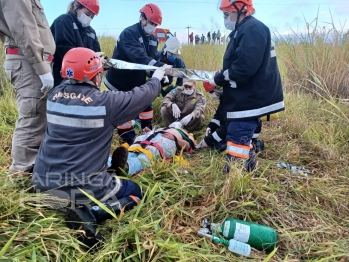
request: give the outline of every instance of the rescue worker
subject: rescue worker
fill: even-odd
[[[176,121],[180,121],[184,128],[190,132],[197,131],[204,119],[204,113],[206,102],[204,95],[200,91],[196,89],[196,82],[192,80],[185,78],[183,82],[183,86],[175,88],[168,94],[164,98],[162,102],[161,115],[165,123],[165,126],[168,127],[172,123]]]
[[[186,67],[183,61],[180,56],[181,55],[181,51],[182,46],[180,42],[177,38],[173,37],[171,38],[170,38],[166,41],[162,52],[159,61],[172,66],[175,68],[186,68]],[[176,87],[172,84],[173,80],[173,76],[167,76],[168,82],[167,80],[165,84],[163,80],[162,82],[162,86],[161,95],[164,97],[171,91],[177,87],[183,85],[183,79],[178,77],[176,83]]]
[[[114,128],[142,110],[148,104],[159,95],[161,88],[160,80],[164,77],[164,69],[160,68],[155,71],[152,78],[145,84],[128,92],[100,92],[99,88],[101,84],[103,68],[100,59],[96,53],[86,48],[73,48],[67,52],[63,59],[62,68],[62,75],[65,80],[51,91],[48,97],[47,108],[48,125],[35,164],[32,182],[37,192],[43,192],[79,204],[89,205],[90,201],[81,190],[82,190],[103,203],[107,203],[112,200],[126,198],[128,202],[128,208],[132,208],[142,196],[139,186],[128,180],[121,180],[115,176],[111,176],[107,171],[107,163],[112,141]],[[86,210],[76,209],[69,210],[68,215],[72,221],[90,219],[84,215]],[[95,235],[95,230],[86,225],[86,234]],[[83,225],[75,223],[69,223],[72,228],[76,229]]]
[[[55,50],[55,45],[44,11],[44,9],[39,0],[0,0],[0,38],[4,44],[6,56],[4,66],[8,80],[11,82],[15,90],[18,114],[16,125],[13,136],[11,153],[13,161],[9,169],[15,171],[31,172],[33,167],[46,126],[46,100],[45,93],[49,91],[53,86],[54,81],[51,70],[51,64]]]
[[[226,111],[227,127],[227,147],[226,164],[223,171],[224,174],[228,174],[230,170],[230,164],[233,162],[243,162],[246,171],[250,172],[256,169],[256,162],[255,153],[251,144],[251,140],[256,129],[260,123],[260,117],[284,110],[284,106],[282,85],[277,63],[275,51],[271,39],[271,34],[269,28],[252,16],[255,10],[251,0],[222,0],[219,9],[223,11],[225,28],[232,31],[229,36],[232,40],[228,44],[223,61],[223,69],[216,73],[210,84],[223,87],[223,94],[221,103]]]
[[[143,129],[143,134],[135,139],[135,143],[128,148],[122,146],[117,148],[114,152],[111,159],[111,165],[109,169],[114,171],[118,174],[121,174],[123,169],[128,175],[132,176],[150,167],[152,163],[154,163],[156,159],[161,159],[172,161],[176,154],[182,150],[192,152],[195,148],[195,141],[193,137],[183,129],[177,126],[177,128],[159,128],[153,131],[148,128]]]
[[[164,62],[159,62],[160,54],[157,49],[158,47],[158,40],[153,34],[157,26],[162,24],[162,12],[158,6],[150,3],[142,7],[140,11],[140,21],[122,31],[115,47],[112,58],[128,62],[154,66],[163,66]],[[107,88],[111,90],[128,91],[132,90],[135,86],[139,86],[145,83],[146,81],[147,74],[145,70],[123,70],[111,68],[107,73],[104,82]],[[135,132],[132,125],[132,121],[137,115],[133,115],[127,122],[123,123],[118,126],[118,132],[123,141],[132,144],[135,137]],[[150,102],[149,105],[144,108],[139,115],[142,129],[146,127],[152,128],[153,110]]]
[[[97,52],[101,51],[97,36],[95,30],[90,25],[93,18],[99,13],[100,7],[98,0],[75,0],[69,4],[67,13],[56,18],[51,26],[51,30],[56,44],[56,51],[54,55],[53,68],[54,82],[54,86],[58,85],[62,82],[61,69],[63,57],[70,49],[77,47],[85,47]]]
[[[203,82],[204,90],[209,93],[211,98],[215,100],[219,98],[219,103],[215,113],[212,119],[207,126],[205,136],[201,142],[197,145],[196,149],[211,147],[209,148],[215,149],[221,152],[225,151],[227,147],[226,135],[227,135],[226,117],[226,113],[221,102],[222,94],[222,89],[223,88],[211,85],[207,82]],[[252,139],[252,145],[256,154],[257,154],[264,150],[264,140],[257,140],[261,132],[262,124],[261,120],[254,133]]]

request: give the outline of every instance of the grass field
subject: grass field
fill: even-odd
[[[266,148],[258,159],[259,163],[258,173],[254,175],[243,173],[237,169],[232,171],[229,176],[222,176],[221,171],[224,164],[224,155],[210,150],[205,150],[190,157],[189,175],[178,172],[178,167],[161,161],[135,180],[142,187],[145,197],[138,207],[115,220],[109,220],[98,228],[106,239],[101,249],[88,251],[80,245],[70,230],[65,227],[62,214],[55,211],[27,205],[23,200],[32,198],[28,191],[30,177],[21,177],[9,173],[7,169],[11,162],[10,151],[12,134],[16,118],[16,107],[12,87],[5,79],[5,74],[1,68],[0,83],[4,90],[0,100],[0,257],[1,261],[252,261],[251,259],[232,254],[224,247],[215,245],[196,235],[204,216],[217,223],[229,216],[270,226],[276,229],[279,235],[278,248],[273,256],[254,250],[252,257],[254,261],[349,261],[349,106],[339,102],[341,98],[348,98],[348,39],[339,37],[337,41],[330,45],[326,39],[327,35],[316,31],[311,41],[278,41],[276,48],[284,84],[286,109],[277,121],[264,123],[261,139],[265,140]],[[183,46],[182,54],[188,68],[219,70],[225,46],[202,45],[197,47]],[[311,173],[307,176],[280,169],[275,164],[281,161],[310,169]],[[102,49],[110,56],[116,41],[110,38],[101,38]],[[208,122],[213,114],[216,104],[208,98],[206,113]],[[161,125],[159,114],[160,99],[154,102],[156,114],[155,124]],[[197,139],[202,140],[204,126],[202,131],[196,133]],[[1,55],[1,65],[5,58]]]

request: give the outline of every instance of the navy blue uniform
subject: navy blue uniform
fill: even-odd
[[[161,82],[162,86],[162,88],[161,95],[164,97],[171,91],[177,87],[179,86],[183,86],[183,78],[177,78],[176,84],[174,87],[173,83],[172,85],[174,76],[168,76],[169,82],[167,83]],[[174,66],[172,67],[175,68],[186,68],[184,61],[180,58],[175,58],[174,62],[172,64],[171,62],[167,60],[166,55],[163,51],[160,56],[160,62]]]
[[[159,67],[164,65],[164,63],[158,61],[160,54],[157,49],[158,47],[158,41],[156,37],[152,35],[146,35],[141,25],[141,22],[124,29],[120,35],[114,50],[112,58],[124,61],[129,62],[147,65],[157,66]],[[139,86],[145,83],[147,74],[145,70],[127,70],[110,68],[107,73],[104,82],[107,87],[111,90],[129,91],[133,89],[134,87]],[[123,140],[129,144],[133,143],[135,135],[131,120],[118,127],[118,133]],[[139,118],[141,121],[141,127],[143,128],[147,127],[152,128],[153,110],[151,104],[150,105],[141,111],[140,110]]]
[[[60,74],[62,62],[64,56],[70,49],[78,47],[83,47],[88,48],[96,52],[101,52],[100,45],[96,33],[90,26],[84,28],[78,20],[75,14],[69,13],[68,14],[64,14],[55,19],[53,23],[50,28],[56,44],[56,51],[54,55],[53,68],[54,86],[59,85],[63,79]]]
[[[216,84],[223,87],[223,93],[222,102],[226,111],[227,127],[227,160],[243,159],[247,160],[246,170],[251,171],[256,167],[254,151],[251,145],[251,140],[260,122],[259,117],[284,110],[283,92],[280,74],[278,68],[274,47],[271,40],[270,29],[254,17],[249,16],[243,19],[236,30],[232,31],[229,37],[231,39],[226,50],[223,61],[223,69],[215,75],[214,79]]]
[[[116,197],[121,198],[131,194],[141,198],[139,188],[133,181],[123,180],[115,176],[110,175],[107,171],[107,162],[110,151],[114,129],[118,125],[123,123],[143,108],[159,95],[161,88],[160,81],[154,77],[145,84],[129,92],[101,92],[93,86],[85,83],[73,85],[66,81],[52,89],[47,99],[47,128],[34,167],[32,182],[35,186],[37,191],[45,191],[58,197],[80,202],[89,202],[89,200],[79,189],[83,190],[102,202]]]

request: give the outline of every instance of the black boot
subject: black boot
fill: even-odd
[[[256,154],[257,154],[263,151],[264,149],[264,141],[262,140],[252,139],[252,145],[254,149]]]
[[[92,247],[104,240],[103,236],[99,233],[97,233],[97,221],[95,217],[91,211],[87,206],[82,206],[81,208],[77,208],[73,209],[67,208],[65,212],[65,221],[68,228],[75,230],[82,230],[85,232],[79,234],[78,239],[80,241],[86,245],[91,248]]]
[[[111,165],[109,169],[110,170],[114,170],[117,175],[121,175],[124,173],[120,170],[122,169],[127,172],[128,170],[128,166],[127,162],[128,156],[128,149],[125,147],[121,146],[117,148],[116,148],[112,156]]]

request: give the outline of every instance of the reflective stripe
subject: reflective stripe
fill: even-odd
[[[145,112],[141,112],[139,115],[139,118],[142,120],[148,120],[153,118],[153,110]]]
[[[223,140],[218,136],[217,132],[213,132],[215,133],[212,133],[213,138],[218,142],[221,142]]]
[[[117,129],[131,129],[132,127],[132,120],[131,120],[129,121],[128,121],[125,123],[119,126],[117,126]]]
[[[251,146],[242,145],[233,143],[229,141],[228,140],[226,153],[235,157],[243,158],[244,159],[248,159],[249,157],[249,152],[251,148]]]
[[[236,31],[234,35],[234,39],[235,39],[238,33],[238,31]]]
[[[234,112],[227,112],[227,118],[230,119],[241,118],[245,118],[255,116],[259,116],[266,115],[271,112],[274,112],[280,110],[284,108],[284,101],[283,101],[276,103],[262,108],[250,110]]]
[[[276,57],[276,51],[275,50],[271,50],[271,58]]]
[[[85,34],[93,39],[95,39],[95,34],[91,33],[87,33]]]
[[[232,81],[229,81],[231,88],[237,88],[237,86],[236,82],[231,80]]]
[[[115,187],[110,191],[101,199],[98,201],[101,201],[103,203],[110,199],[116,198],[115,197],[116,195],[119,191],[122,185],[121,182],[120,178],[116,176],[113,176],[113,177],[115,181]]]
[[[117,87],[116,89],[113,85],[111,85],[109,81],[105,78],[104,81],[105,86],[111,91],[118,91]]]
[[[153,40],[150,40],[149,43],[149,45],[155,46],[156,47],[157,46],[157,42]]]
[[[157,61],[153,59],[148,63],[148,65],[153,66]]]
[[[210,122],[217,124],[219,127],[220,125],[220,121],[216,119],[212,119]]]
[[[252,138],[254,139],[259,137],[260,135],[260,133],[254,133],[254,134]]]
[[[78,30],[78,28],[76,24],[77,23],[73,23],[73,28],[77,30]]]
[[[104,119],[85,119],[68,117],[55,115],[47,113],[47,122],[50,123],[65,126],[81,128],[99,128],[104,127]]]
[[[105,106],[84,106],[70,105],[66,105],[58,103],[55,103],[51,101],[47,101],[47,110],[64,114],[78,115],[83,116],[105,116],[106,114],[106,110]]]
[[[143,43],[143,38],[141,36],[139,39],[140,43]]]

